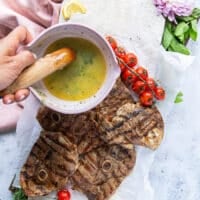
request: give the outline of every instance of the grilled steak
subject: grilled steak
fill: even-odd
[[[143,107],[138,103],[134,103],[133,99],[129,91],[123,83],[119,79],[109,95],[100,105],[95,108],[96,113],[93,119],[96,123],[98,131],[99,136],[105,143],[114,144],[129,144],[129,143],[146,146],[151,149],[156,149],[160,144],[162,140],[164,132],[164,124],[161,115],[155,106],[149,107]]]
[[[101,104],[100,104],[94,109],[97,114],[100,113],[103,115],[105,115],[107,119],[112,118],[114,113],[123,105],[129,103],[134,103],[133,97],[132,96],[130,92],[127,88],[122,82],[119,78],[116,83],[110,93],[104,100]],[[93,115],[94,117],[94,114]]]
[[[160,144],[162,140],[164,131],[164,124],[161,115],[155,106],[146,108],[142,106],[138,103],[137,104],[131,103],[127,103],[120,106],[116,112],[109,116],[105,115],[105,110],[96,114],[98,115],[97,120],[97,124],[99,132],[99,136],[107,143],[112,144],[121,144],[125,143],[129,144],[129,143],[146,146],[151,149],[156,149]]]
[[[20,175],[20,182],[21,186],[25,192],[29,196],[36,196],[45,195],[55,190],[65,187],[68,181],[68,178],[74,173],[78,166],[78,155],[76,145],[72,144],[67,136],[60,132],[42,132],[40,137],[34,145],[27,160],[22,169]]]
[[[136,155],[134,147],[131,143],[130,145],[126,145],[122,146],[118,145],[105,145],[91,151],[87,153],[80,158],[80,163],[78,168],[74,174],[71,178],[71,182],[74,189],[82,192],[87,195],[89,200],[105,200],[109,198],[113,194],[124,178],[128,175],[135,165]]]
[[[98,131],[92,116],[95,113],[92,111],[76,115],[70,115],[62,114],[45,107],[41,107],[39,111],[37,117],[38,120],[43,129],[50,131],[61,131],[67,135],[71,140],[71,141],[77,145],[79,155],[80,154],[85,153],[103,144],[104,143],[102,139],[98,137],[97,138],[98,132]]]

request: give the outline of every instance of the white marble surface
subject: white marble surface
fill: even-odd
[[[200,198],[200,124],[199,110],[200,106],[200,84],[198,83],[200,79],[200,41],[197,47],[199,50],[194,65],[186,71],[183,84],[182,83],[181,89],[184,94],[184,102],[180,104],[174,105],[173,109],[167,121],[164,141],[158,150],[157,150],[154,162],[151,168],[150,175],[152,185],[155,190],[155,200],[199,200]]]
[[[156,156],[150,171],[150,179],[152,186],[155,191],[155,200],[200,200],[200,120],[199,114],[200,102],[200,86],[199,82],[200,78],[200,50],[192,67],[186,72],[184,82],[181,88],[184,94],[184,102],[180,104],[174,105],[173,109],[167,122],[164,141],[160,147],[156,152]],[[15,132],[7,134],[0,134],[0,155],[1,159],[0,164],[0,200],[12,200],[8,187],[15,172],[17,160],[15,161],[17,145],[16,147]],[[198,46],[195,48],[200,48],[200,42],[198,42]]]
[[[184,102],[180,104],[174,105],[172,110],[166,122],[165,137],[162,144],[155,154],[155,158],[150,170],[150,181],[155,192],[154,200],[200,200],[200,123],[199,110],[200,106],[200,86],[199,82],[200,78],[200,39],[195,47],[198,52],[194,64],[186,71],[183,83],[181,86],[181,90],[184,94]],[[16,158],[17,154],[16,133],[13,132],[8,134],[1,134],[0,139],[0,200],[11,200],[12,198],[8,188],[15,172],[16,172],[17,162]],[[142,200],[149,200],[148,199],[140,199]]]

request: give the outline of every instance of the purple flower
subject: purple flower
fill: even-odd
[[[189,4],[185,3],[175,0],[154,0],[154,4],[157,8],[159,13],[163,15],[164,17],[168,18],[169,21],[174,21],[176,24],[176,16],[188,16],[192,13],[193,7]]]

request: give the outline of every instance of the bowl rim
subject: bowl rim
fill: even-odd
[[[27,45],[28,49],[31,49],[32,46],[45,35],[49,32],[57,28],[62,27],[71,26],[87,30],[93,34],[93,33],[104,42],[104,44],[109,52],[109,55],[110,53],[113,64],[113,68],[116,68],[114,73],[112,77],[111,85],[109,85],[108,89],[104,91],[104,92],[100,97],[93,101],[91,106],[87,105],[89,104],[84,104],[87,106],[82,106],[81,108],[75,109],[75,106],[73,110],[72,110],[68,108],[68,110],[66,105],[60,106],[61,103],[56,104],[55,102],[51,102],[44,99],[48,99],[48,97],[45,97],[33,87],[30,87],[31,92],[39,99],[41,103],[53,110],[66,114],[76,114],[85,112],[92,109],[102,102],[108,95],[112,89],[116,81],[120,74],[120,70],[118,66],[116,57],[113,50],[112,49],[108,42],[101,34],[97,32],[93,29],[88,26],[77,23],[61,23],[52,26],[40,33],[32,42]],[[74,102],[78,103],[76,102],[82,102],[85,100],[80,100]],[[95,45],[98,47],[97,43]],[[101,87],[104,85],[103,83]]]

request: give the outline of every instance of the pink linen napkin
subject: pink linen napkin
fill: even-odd
[[[0,39],[7,35],[9,32],[19,25],[22,25],[28,28],[31,33],[33,37],[37,36],[41,31],[50,26],[58,22],[59,14],[62,0],[1,0],[0,3]],[[18,104],[7,105],[3,105],[0,100],[0,133],[8,132],[15,129],[18,120],[21,112],[24,107]]]

